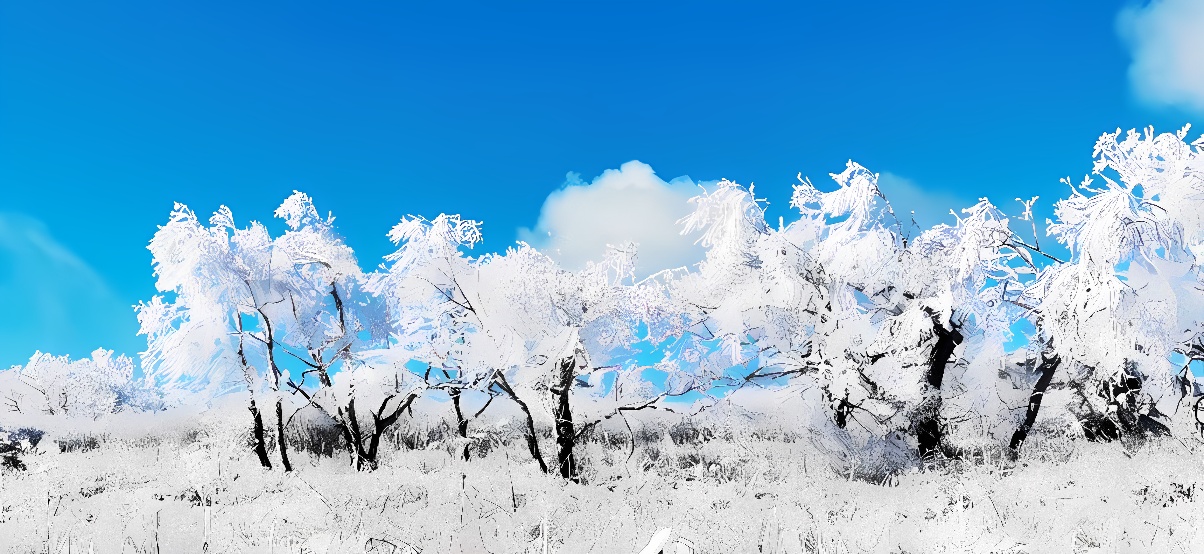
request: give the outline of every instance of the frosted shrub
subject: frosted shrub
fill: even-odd
[[[17,366],[0,374],[0,390],[9,411],[28,416],[45,415],[94,420],[122,411],[156,410],[158,402],[154,391],[133,379],[133,361],[127,356],[114,356],[112,351],[97,349],[90,358],[72,360],[67,356],[55,356],[39,352],[34,354],[25,366]]]

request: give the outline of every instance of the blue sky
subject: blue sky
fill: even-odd
[[[143,347],[130,306],[154,293],[147,242],[178,200],[205,214],[226,203],[240,220],[265,219],[294,188],[310,193],[321,210],[334,212],[341,231],[369,268],[391,249],[384,234],[402,215],[450,212],[485,221],[486,250],[562,232],[576,209],[639,194],[664,200],[702,181],[724,178],[753,183],[771,203],[770,217],[782,216],[797,172],[820,182],[851,158],[884,175],[886,191],[935,222],[951,202],[967,205],[985,194],[1003,205],[1020,195],[1053,200],[1065,193],[1057,178],[1089,172],[1093,140],[1116,127],[1178,128],[1204,114],[1200,2],[1165,0],[1149,5],[1103,0],[1053,2],[929,2],[921,11],[904,2],[800,2],[737,7],[729,2],[440,2],[419,6],[390,3],[311,3],[23,2],[0,0],[0,307],[0,367],[23,362],[37,349],[82,356],[100,345],[133,355]]]

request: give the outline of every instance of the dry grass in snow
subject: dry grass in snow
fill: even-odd
[[[720,428],[713,434],[652,425],[637,432],[638,448],[617,439],[593,441],[584,448],[587,484],[577,485],[539,474],[516,438],[467,463],[453,457],[451,444],[436,443],[424,450],[390,450],[379,471],[357,474],[344,460],[294,452],[295,472],[262,471],[245,450],[222,445],[205,433],[189,440],[135,440],[111,438],[82,451],[27,455],[28,472],[6,471],[0,479],[0,540],[5,552],[247,552],[411,553],[416,552],[594,553],[639,552],[660,529],[672,529],[669,541],[692,544],[695,552],[882,552],[1198,552],[1204,545],[1198,478],[1203,468],[1199,442],[1172,438],[1131,450],[1118,443],[1034,441],[1029,455],[1016,464],[988,459],[906,471],[875,483],[849,478],[843,469],[831,467],[809,442],[778,432],[748,438]]]

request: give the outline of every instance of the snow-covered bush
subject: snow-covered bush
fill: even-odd
[[[39,352],[35,353],[27,364],[0,373],[0,393],[9,411],[29,415],[38,414],[95,420],[117,412],[154,410],[161,406],[155,390],[142,381],[134,379],[133,361],[125,355],[114,356],[112,351],[98,349],[88,358],[72,360],[67,356],[56,356]]]
[[[43,432],[39,430],[25,427],[17,428],[0,428],[0,468],[19,470],[26,470],[26,465],[20,457],[29,453],[38,446],[44,436]]]

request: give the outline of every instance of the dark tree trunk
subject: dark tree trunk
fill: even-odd
[[[345,421],[346,416],[341,407],[338,411],[338,418],[336,418],[337,426],[341,433],[346,444],[351,457],[351,462],[354,466],[357,457],[355,446],[355,438],[351,435],[350,427]]]
[[[265,445],[263,419],[254,399],[252,397],[249,409],[253,417],[253,440],[255,452],[262,466],[267,469],[272,468]]]
[[[453,390],[450,395],[453,405],[455,415],[457,419],[457,433],[460,438],[465,441],[462,452],[462,459],[467,462],[470,458],[470,449],[467,441],[468,435],[467,431],[469,422],[463,413],[461,403],[461,391],[457,390]]]
[[[511,388],[503,375],[498,374],[497,379],[498,386],[517,404],[524,415],[527,429],[525,433],[529,452],[538,464],[542,473],[548,473],[548,469],[540,451],[537,434],[532,416],[528,406]]]
[[[932,416],[927,416],[916,424],[915,430],[918,441],[918,451],[921,458],[931,458],[942,451],[943,437],[943,432],[939,418]]]
[[[1023,423],[1017,428],[1012,437],[1009,446],[1014,457],[1018,456],[1021,447],[1026,439],[1034,424],[1042,403],[1043,397],[1051,382],[1054,374],[1060,363],[1060,359],[1056,354],[1052,358],[1042,355],[1042,360],[1037,369],[1038,379],[1034,386],[1031,394]]]
[[[463,443],[463,448],[461,454],[462,459],[467,462],[470,458],[470,445],[467,432],[469,421],[464,415],[462,403],[462,389],[456,388],[449,388],[448,394],[452,403],[454,414],[456,418],[456,431]],[[444,378],[451,379],[450,373],[446,369],[442,371]],[[428,365],[428,377],[430,369]]]
[[[378,465],[378,457],[380,440],[386,430],[393,425],[417,397],[417,394],[410,394],[395,410],[388,415],[382,415],[387,405],[395,396],[389,396],[382,402],[379,412],[372,414],[374,425],[366,454],[366,458],[371,469],[376,469]]]
[[[938,339],[930,353],[926,375],[926,380],[933,394],[931,399],[922,410],[920,421],[915,426],[920,458],[930,458],[943,450],[943,425],[940,419],[941,396],[940,392],[946,368],[955,349],[965,339],[955,325],[952,329],[947,329],[934,318],[934,332]]]
[[[379,449],[380,440],[384,432],[388,425],[383,423],[379,418],[374,418],[374,428],[372,434],[369,439],[369,445],[365,456],[367,460],[367,464],[370,469],[375,470],[378,466],[377,460]]]
[[[357,470],[363,470],[367,456],[363,446],[363,436],[357,418],[354,399],[348,402],[347,409],[338,408],[338,421],[352,459],[352,463]]]
[[[288,446],[285,433],[285,422],[283,416],[282,400],[277,397],[275,406],[276,416],[277,438],[278,445],[282,466],[285,472],[289,472],[293,470],[288,455]]]
[[[363,434],[359,426],[358,420],[355,409],[355,402],[352,398],[348,403],[347,414],[347,421],[353,441],[351,448],[355,457],[355,469],[360,470],[365,469],[365,463],[369,461],[363,447]],[[375,469],[373,465],[369,465],[368,469]]]
[[[558,447],[558,460],[561,477],[576,482],[580,479],[578,475],[579,468],[576,461],[574,450],[576,439],[573,419],[570,407],[570,395],[575,376],[575,358],[570,357],[560,360],[558,382],[551,390],[555,404],[554,413],[556,438]]]
[[[253,381],[245,353],[241,315],[236,315],[237,328],[239,332],[239,338],[238,355],[250,395],[250,404],[249,409],[253,418],[253,446],[262,467],[268,469],[272,468],[266,449],[264,434],[264,428],[262,416],[255,401]]]

